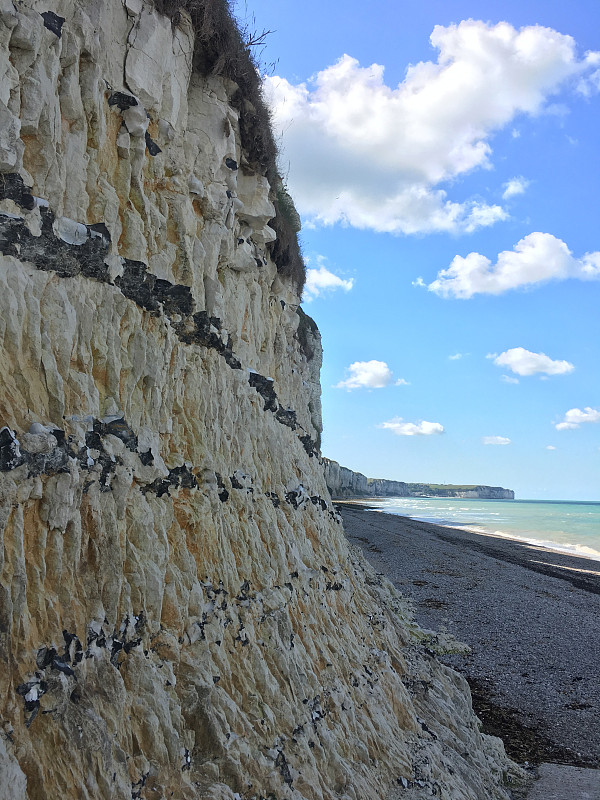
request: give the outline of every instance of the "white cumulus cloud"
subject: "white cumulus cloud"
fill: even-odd
[[[596,409],[591,407],[585,407],[584,409],[574,408],[567,411],[562,422],[555,425],[557,430],[577,429],[583,423],[600,423],[600,409]]]
[[[540,284],[548,281],[572,278],[587,280],[600,279],[600,252],[588,253],[580,259],[574,258],[566,244],[560,239],[548,233],[534,232],[521,239],[511,251],[502,251],[498,256],[496,264],[480,253],[472,252],[465,257],[458,255],[453,259],[448,269],[440,271],[436,279],[426,287],[440,296],[467,299],[477,294],[490,294],[497,295],[512,289]]]
[[[554,451],[557,449],[556,447],[552,445],[547,445],[545,449],[549,451]]]
[[[324,259],[321,256],[317,257],[318,268],[309,267],[306,272],[306,282],[303,294],[303,302],[309,302],[319,296],[324,292],[332,291],[337,289],[341,289],[347,292],[353,288],[354,282],[352,278],[346,280],[339,277],[329,270],[323,263]]]
[[[348,378],[338,383],[335,388],[344,388],[348,390],[363,388],[383,388],[389,385],[393,379],[393,373],[385,362],[374,360],[363,362],[354,362],[349,366],[348,371],[350,373]]]
[[[449,360],[458,360],[462,359],[463,355],[461,352],[451,355],[448,356]]]
[[[396,87],[386,85],[383,65],[361,66],[357,60],[346,54],[305,83],[294,84],[278,76],[264,78],[265,93],[272,109],[274,125],[281,139],[289,185],[300,212],[310,221],[328,225],[338,222],[390,233],[411,233],[435,231],[468,232],[506,218],[506,210],[474,198],[462,203],[450,200],[441,184],[475,169],[491,167],[490,138],[495,131],[513,122],[521,114],[535,114],[547,107],[546,101],[570,79],[583,81],[596,67],[593,53],[579,59],[573,38],[538,25],[516,29],[505,21],[495,25],[470,19],[445,27],[436,25],[429,39],[438,53],[437,61],[426,61],[408,66],[404,80]]]
[[[583,76],[577,86],[577,90],[586,97],[588,97],[600,91],[600,69],[595,69],[594,71]],[[600,66],[600,54],[593,52],[588,55],[588,61],[591,65]]]
[[[522,177],[515,177],[504,184],[504,191],[502,196],[505,200],[517,195],[524,193],[529,185],[530,182],[521,176]]]
[[[486,436],[482,438],[482,444],[487,445],[507,445],[511,444],[511,439],[506,437],[498,436]]]
[[[506,375],[502,375],[501,377],[501,381],[510,384],[519,384],[519,380],[516,378]]]
[[[536,353],[529,351],[522,347],[517,347],[508,350],[496,356],[491,356],[495,365],[504,367],[521,376],[530,376],[536,374],[555,375],[568,373],[574,371],[574,365],[564,360],[554,360],[543,353]]]
[[[429,435],[440,434],[444,433],[444,428],[440,423],[424,421],[420,421],[416,423],[406,422],[400,417],[396,417],[386,422],[382,423],[379,427],[385,429],[390,430],[397,435],[402,436]]]

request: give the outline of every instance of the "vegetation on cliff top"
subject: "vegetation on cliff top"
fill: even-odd
[[[231,102],[239,113],[241,143],[250,167],[268,178],[272,189],[272,200],[277,214],[270,224],[277,234],[277,239],[269,245],[271,256],[277,267],[279,274],[291,280],[301,295],[305,283],[306,271],[298,240],[299,220],[291,199],[285,190],[277,168],[277,147],[271,125],[270,113],[263,97],[260,72],[250,46],[245,40],[232,13],[228,0],[155,0],[157,10],[170,17],[174,24],[178,24],[182,12],[189,13],[195,33],[194,68],[203,75],[220,75],[233,81],[239,87]]]

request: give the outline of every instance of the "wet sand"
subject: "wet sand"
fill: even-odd
[[[517,761],[566,763],[578,766],[600,766],[600,562],[538,547],[519,541],[475,533],[367,510],[368,506],[357,503],[338,503],[349,542],[360,546],[376,569],[386,575],[404,595],[413,598],[417,622],[423,627],[436,630],[443,629],[471,647],[471,654],[442,656],[442,660],[465,675],[472,688],[474,706],[487,732],[501,736],[510,755]]]

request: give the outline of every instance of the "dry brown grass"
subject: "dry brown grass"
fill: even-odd
[[[249,45],[245,41],[231,12],[228,0],[155,0],[157,10],[171,18],[173,24],[178,24],[183,10],[190,15],[195,32],[194,68],[203,75],[223,75],[239,86],[231,101],[239,114],[241,142],[250,167],[268,178],[273,190],[272,199],[276,209],[276,216],[271,224],[277,234],[277,240],[270,245],[270,252],[280,274],[293,282],[301,295],[305,280],[305,268],[298,241],[298,216],[289,197],[282,187],[277,168],[277,148],[272,129],[269,110],[263,98],[260,75]]]

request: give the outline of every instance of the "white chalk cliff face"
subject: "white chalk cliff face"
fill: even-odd
[[[507,799],[506,781],[519,773],[505,757],[500,741],[481,736],[464,681],[431,656],[440,640],[417,629],[403,600],[348,547],[328,493],[319,452],[318,333],[298,337],[297,291],[269,257],[274,212],[268,179],[252,170],[241,145],[233,82],[192,71],[194,34],[185,13],[176,26],[141,0],[0,0],[0,681],[0,795],[7,800],[78,800],[286,798],[365,800],[385,797],[392,784],[401,798]]]

